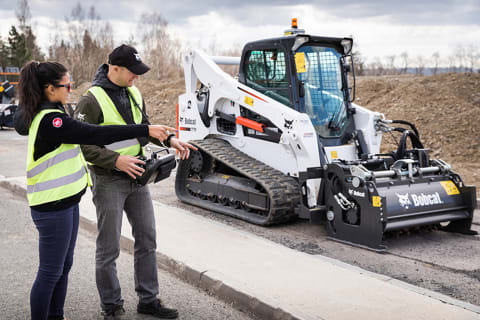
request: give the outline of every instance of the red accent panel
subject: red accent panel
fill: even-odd
[[[180,137],[179,136],[179,105],[177,102],[176,111],[176,127],[177,131],[176,134],[176,138]]]
[[[264,125],[255,121],[242,117],[240,117],[240,116],[236,118],[236,123],[241,125],[252,129],[263,133],[264,132],[263,127],[264,129]]]
[[[267,101],[256,95],[251,93],[250,92],[239,87],[238,88],[238,89],[258,99],[264,102],[265,102],[269,103]]]

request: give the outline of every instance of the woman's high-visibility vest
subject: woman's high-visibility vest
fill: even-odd
[[[103,114],[103,122],[99,125],[126,125],[125,121],[119,113],[115,105],[103,88],[95,86],[87,90],[93,94],[99,104]],[[134,138],[113,143],[105,146],[106,148],[117,152],[122,155],[136,156],[143,151],[137,138]],[[136,124],[140,124],[142,120],[142,113],[135,105],[130,96],[130,101],[134,123]],[[143,108],[143,101],[141,93],[136,87],[133,86],[127,89],[139,105],[140,108]]]
[[[63,199],[74,195],[78,193],[88,186],[92,186],[85,160],[78,144],[62,144],[57,148],[34,161],[35,143],[39,126],[41,121],[46,114],[53,112],[63,113],[62,111],[53,109],[46,109],[39,112],[34,118],[29,128],[27,162],[27,197],[30,206],[34,206]]]

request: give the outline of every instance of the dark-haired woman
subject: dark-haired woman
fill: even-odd
[[[38,272],[30,294],[31,315],[32,319],[64,319],[63,312],[64,303],[67,290],[68,274],[72,265],[79,220],[79,202],[87,187],[91,184],[85,161],[78,144],[108,145],[114,142],[150,135],[163,141],[168,137],[168,130],[176,130],[166,126],[129,125],[125,126],[96,126],[77,121],[67,115],[64,109],[70,89],[69,74],[64,66],[55,62],[30,62],[22,68],[18,85],[19,107],[15,117],[15,129],[21,134],[28,135],[27,172],[27,196],[33,220],[39,233],[39,252],[40,260]]]

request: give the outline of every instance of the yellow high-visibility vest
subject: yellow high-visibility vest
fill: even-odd
[[[85,160],[78,144],[61,144],[59,147],[34,161],[35,143],[39,126],[42,119],[46,114],[53,112],[63,113],[62,111],[53,109],[47,109],[39,112],[34,118],[29,128],[27,162],[27,197],[30,206],[33,206],[59,200],[72,196],[80,192],[87,186],[92,185],[90,176],[88,172]]]
[[[100,106],[103,114],[103,122],[99,125],[126,125],[125,121],[119,113],[115,105],[103,88],[95,86],[87,90],[93,94]],[[122,155],[127,155],[136,156],[143,151],[137,138],[134,138],[113,143],[105,146],[106,148],[117,152]],[[142,113],[135,105],[130,96],[130,102],[132,111],[133,119],[136,124],[140,124],[142,120]],[[140,108],[143,108],[143,101],[141,93],[136,87],[132,86],[132,87],[127,88],[138,104]]]

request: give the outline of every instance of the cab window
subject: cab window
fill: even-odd
[[[283,104],[291,107],[291,105],[285,55],[283,51],[278,49],[269,49],[267,50],[255,50],[248,52],[245,66],[246,84],[250,87],[279,102]]]

